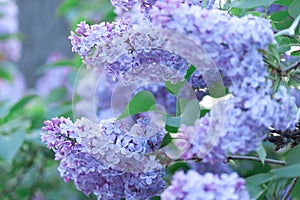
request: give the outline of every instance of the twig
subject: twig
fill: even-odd
[[[253,161],[262,162],[262,160],[261,159],[257,157],[247,156],[229,156],[228,155],[227,160],[224,161],[224,163],[228,163],[229,160],[246,160]],[[280,165],[285,165],[287,164],[283,161],[271,159],[265,159],[264,162],[266,163]]]
[[[288,190],[283,197],[282,200],[287,200],[293,189],[297,182],[298,178],[299,177],[295,177],[292,181],[292,182]]]
[[[287,67],[287,68],[282,69],[281,74],[286,74],[292,70],[298,68],[296,67],[300,66],[300,60],[299,60],[293,64],[292,65]]]

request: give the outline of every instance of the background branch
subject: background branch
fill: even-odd
[[[288,190],[285,194],[283,198],[281,199],[283,200],[287,200],[293,189],[297,182],[298,178],[299,177],[295,177],[292,181],[292,182]]]
[[[223,162],[228,163],[229,160],[246,160],[253,161],[262,162],[262,160],[260,158],[251,156],[229,156],[226,158],[228,159]],[[287,164],[283,161],[271,159],[265,159],[264,162],[266,163],[280,165],[285,165]]]

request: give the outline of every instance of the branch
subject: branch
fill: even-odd
[[[298,178],[299,177],[295,177],[292,181],[292,182],[288,190],[285,194],[283,198],[281,199],[283,200],[287,200],[293,189],[297,182]]]
[[[261,159],[257,157],[247,156],[228,156],[226,161],[225,159],[224,162],[224,163],[228,163],[230,159],[231,160],[246,160],[253,161],[262,162],[262,160]],[[287,164],[283,161],[271,159],[265,159],[264,162],[266,163],[280,165],[285,165]]]
[[[288,67],[281,70],[281,74],[286,74],[292,70],[294,69],[298,69],[296,68],[300,66],[300,60],[299,60],[290,66],[288,66]]]

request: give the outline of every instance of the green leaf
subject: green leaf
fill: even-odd
[[[261,174],[256,174],[252,176],[246,178],[246,182],[247,184],[260,185],[268,182],[271,181],[277,177],[273,174],[263,173],[259,173]]]
[[[48,104],[55,102],[58,102],[64,99],[66,96],[68,92],[66,88],[58,88],[54,89],[50,92],[45,100],[45,103]]]
[[[291,56],[300,56],[300,51],[298,50],[296,51],[291,52]]]
[[[64,15],[68,10],[77,6],[78,4],[79,6],[79,0],[63,0],[65,1],[61,1],[63,2],[61,3],[56,11],[57,15],[60,16]]]
[[[287,166],[299,163],[300,165],[300,158],[299,154],[300,150],[300,145],[298,145],[288,151],[287,155],[286,156],[286,164]]]
[[[259,186],[251,184],[246,184],[246,187],[250,195],[250,198],[253,199],[257,200],[261,200],[262,197],[264,197],[268,189],[267,187],[265,188],[263,188]]]
[[[248,10],[247,15],[251,14],[251,15],[259,17],[263,17],[263,14],[260,12],[253,11],[249,11]]]
[[[160,196],[154,196],[156,197],[152,197],[151,200],[160,200],[161,199]]]
[[[299,14],[300,16],[300,0],[294,0],[291,4],[288,9],[289,14],[294,18],[296,18]]]
[[[264,164],[267,154],[261,142],[259,149],[258,151],[257,149],[257,153],[262,162],[262,164]]]
[[[273,3],[275,4],[285,6],[289,6],[293,1],[294,0],[277,0]]]
[[[156,101],[154,96],[151,92],[147,91],[141,91],[134,95],[133,97],[128,104],[122,113],[117,119],[118,120],[123,119],[127,117],[138,113],[145,112],[152,110],[156,110]]]
[[[200,112],[200,117],[202,117],[206,115],[210,110],[208,109],[201,109]]]
[[[196,72],[196,68],[193,66],[191,66],[187,71],[186,75],[185,76],[185,81],[177,82],[176,84],[172,84],[170,81],[166,81],[165,86],[168,91],[172,94],[176,96],[178,96],[179,93],[181,88],[185,85],[190,76],[194,73],[195,70]]]
[[[254,8],[262,6],[267,6],[272,4],[275,0],[263,0],[265,1],[259,0],[241,0],[239,1],[235,1],[234,3],[228,4],[227,5],[227,6],[236,8],[240,8],[245,9]]]
[[[292,164],[294,165],[289,165],[289,166],[271,170],[271,174],[272,173],[278,176],[278,177],[291,178],[300,176],[300,164]]]
[[[181,117],[179,116],[174,116],[176,117],[169,115],[167,115],[165,126],[165,128],[168,132],[173,133],[177,133],[178,131],[179,126],[180,128],[181,122]]]
[[[178,127],[174,127],[166,125],[165,126],[165,130],[171,133],[177,133],[178,131]]]
[[[184,109],[188,102],[189,101],[185,98],[182,98],[176,101],[176,107],[177,105],[176,110],[176,114],[177,116],[181,115]]]
[[[236,16],[239,17],[243,16],[245,13],[245,9],[237,8],[234,8],[230,9],[230,12],[231,14]]]
[[[300,83],[300,72],[299,71],[295,71],[291,73],[291,77],[296,81],[299,83]]]
[[[19,116],[15,118],[10,120],[5,123],[1,124],[0,129],[0,135],[3,134],[8,135],[18,129],[20,129],[24,130],[30,127],[30,120],[25,120],[23,116]]]
[[[28,103],[24,109],[24,116],[28,117],[31,121],[31,127],[40,128],[42,123],[44,119],[45,113],[45,105],[43,101],[39,98],[37,98],[32,101]]]
[[[200,118],[200,107],[199,103],[197,99],[194,99],[187,103],[187,105],[185,107],[181,116],[182,116],[182,123],[188,126],[190,126],[194,125],[195,121]]]
[[[196,70],[195,66],[191,65],[188,69],[186,75],[185,74],[185,78],[187,81],[190,77]]]
[[[167,133],[164,137],[159,148],[160,149],[168,145],[172,140],[171,135],[170,137],[170,133]]]
[[[5,116],[8,115],[10,109],[11,103],[7,101],[3,102],[0,102],[0,119]],[[1,124],[1,120],[0,120],[0,124]]]
[[[174,116],[176,117],[169,115],[168,115],[166,119],[166,125],[173,127],[179,128],[181,124],[181,117],[179,116]]]
[[[168,91],[172,94],[176,96],[178,96],[179,93],[181,88],[185,85],[186,81],[178,82],[176,84],[172,84],[170,81],[166,81],[165,86]]]
[[[166,170],[168,173],[169,174],[173,175],[174,174],[178,171],[181,170],[186,171],[190,169],[189,165],[185,162],[174,162],[174,163],[167,167]]]
[[[300,181],[298,180],[291,193],[291,196],[293,200],[299,200],[300,198]]]
[[[0,135],[0,158],[8,162],[12,162],[12,161],[14,157],[17,153],[19,149],[23,143],[24,139],[24,132],[21,130],[17,130],[17,131],[10,135],[6,135],[4,136]]]
[[[288,10],[283,10],[285,11],[281,11],[273,13],[270,16],[273,25],[276,30],[281,30],[289,28],[293,22],[293,20],[290,16],[288,12]]]
[[[219,83],[215,83],[214,85],[210,86],[209,87],[209,95],[212,97],[217,98],[222,97],[226,95],[226,91],[224,86]]]
[[[278,76],[272,86],[272,92],[275,93],[277,92],[281,82],[281,78],[279,77]]]
[[[22,111],[22,110],[26,104],[38,96],[34,94],[30,95],[28,95],[24,97],[16,103],[16,104],[12,106],[9,112],[11,113],[9,114],[12,114],[18,111]]]
[[[4,69],[0,67],[0,79],[9,80],[7,81],[12,81],[12,77],[9,72]]]

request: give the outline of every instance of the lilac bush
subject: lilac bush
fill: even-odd
[[[238,17],[217,8],[214,1],[182,1],[176,0],[158,1],[133,1],[111,0],[118,14],[116,21],[90,25],[84,21],[78,24],[76,30],[69,36],[72,46],[72,51],[78,54],[87,68],[91,70],[92,76],[81,79],[77,91],[81,101],[75,103],[75,113],[88,118],[75,119],[75,123],[65,118],[54,118],[44,123],[42,139],[55,154],[55,159],[61,161],[58,169],[61,177],[67,182],[74,181],[76,188],[87,195],[94,194],[99,199],[147,199],[161,195],[161,199],[250,199],[251,194],[246,190],[246,180],[234,172],[215,174],[208,172],[201,175],[193,170],[175,172],[168,187],[168,171],[170,166],[178,161],[194,160],[212,164],[224,161],[228,162],[232,155],[244,155],[257,151],[260,156],[249,159],[265,162],[262,142],[267,138],[270,127],[278,132],[298,133],[297,125],[300,115],[296,89],[292,90],[293,96],[286,85],[277,83],[284,82],[289,71],[285,73],[280,58],[272,63],[269,59],[280,55],[269,55],[270,49],[278,44],[278,38],[275,34],[270,20],[248,14],[242,17]],[[181,35],[177,40],[191,39],[195,45],[195,49],[189,46],[181,48],[190,52],[197,51],[196,46],[200,46],[218,70],[229,95],[228,100],[221,100],[214,104],[207,113],[196,112],[203,95],[213,95],[211,81],[216,78],[214,74],[193,66],[189,59],[164,48],[174,39],[171,35],[165,40],[160,37],[159,30],[174,30]],[[118,89],[132,86],[133,83],[137,84],[131,95],[132,99],[119,117],[115,116],[115,112],[122,112],[121,106],[114,108],[127,99],[124,91]],[[153,109],[166,118],[163,124],[157,124],[146,114],[157,104],[164,106],[164,111]],[[180,91],[187,96],[185,82],[195,93],[196,106],[180,96]],[[140,99],[141,103],[133,100],[142,91],[148,91],[155,100],[154,104],[150,99]],[[116,92],[119,96],[113,103],[113,96]],[[186,118],[192,118],[193,124],[188,124]],[[281,162],[267,160],[272,164]]]

